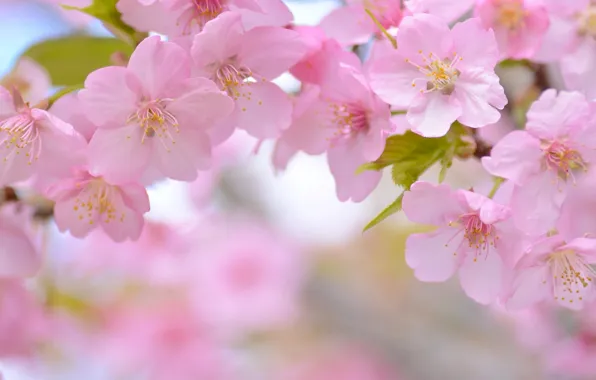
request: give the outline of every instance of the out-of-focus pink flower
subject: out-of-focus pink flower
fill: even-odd
[[[329,166],[335,179],[337,196],[342,201],[352,200],[358,202],[364,200],[377,185],[381,177],[381,172],[369,171],[356,175],[356,169],[364,163],[376,160],[383,151],[386,139],[393,129],[389,107],[370,90],[362,74],[354,67],[338,64],[332,77],[334,80],[327,80],[324,87],[311,87],[303,92],[296,102],[294,113],[294,120],[291,126],[281,137],[283,144],[313,155],[327,152]]]
[[[533,57],[540,47],[549,26],[549,18],[547,10],[542,0],[479,0],[475,9],[475,15],[480,18],[485,28],[493,28],[502,58],[524,59]]]
[[[212,79],[235,100],[236,107],[230,118],[217,127],[219,136],[216,140],[222,140],[230,136],[234,127],[242,128],[257,138],[267,138],[276,137],[291,124],[292,104],[287,94],[270,80],[279,76],[302,58],[308,49],[297,32],[277,27],[257,27],[245,32],[242,25],[240,15],[235,13],[224,13],[208,24],[203,31],[195,36],[191,51],[195,67],[195,74]]]
[[[85,88],[79,92],[79,97],[85,109],[87,117],[99,127],[88,146],[90,173],[100,175],[112,183],[125,183],[138,180],[149,170],[157,172],[163,176],[178,180],[191,181],[197,178],[197,169],[208,169],[211,159],[211,144],[207,130],[229,115],[233,108],[233,101],[220,91],[214,83],[204,78],[190,78],[190,62],[186,52],[182,48],[171,42],[162,42],[157,35],[144,40],[133,53],[127,67],[106,67],[91,73],[85,83]]]
[[[414,13],[428,13],[439,17],[450,23],[457,20],[463,16],[466,12],[470,11],[476,0],[460,0],[456,1],[450,0],[405,0],[404,4],[407,11]]]
[[[561,207],[561,212],[555,228],[562,234],[566,236],[578,237],[585,236],[592,238],[596,238],[596,218],[594,218],[594,212],[596,212],[596,199],[594,196],[594,189],[596,189],[596,174],[592,171],[582,178],[573,186],[567,187],[567,195]]]
[[[0,319],[0,358],[32,355],[37,344],[41,342],[47,332],[47,323],[42,313],[41,307],[37,303],[32,294],[27,291],[20,282],[11,280],[0,280]]]
[[[43,110],[29,107],[23,100],[18,92],[12,93],[0,86],[0,186],[26,180],[36,175],[38,180],[46,180],[67,175],[71,165],[80,161],[85,142],[83,138],[73,130],[72,126]]]
[[[371,354],[360,348],[346,346],[341,348],[327,349],[323,352],[316,352],[310,360],[291,365],[283,371],[280,380],[326,380],[330,379],[351,380],[398,380],[400,377],[396,375],[395,371],[386,364],[379,360]]]
[[[526,131],[513,131],[502,139],[493,149],[490,157],[483,158],[482,163],[491,174],[509,179],[517,185],[512,197],[512,206],[514,213],[514,219],[519,228],[531,234],[545,233],[554,226],[555,221],[559,217],[560,207],[565,197],[568,182],[575,182],[577,176],[588,169],[591,162],[596,161],[596,127],[593,122],[593,113],[584,96],[576,92],[557,92],[551,89],[544,92],[528,111]]]
[[[340,7],[334,10],[321,21],[320,26],[325,32],[329,38],[336,39],[340,44],[345,45],[361,44],[366,43],[375,33],[382,38],[382,34],[372,19],[366,12],[366,10],[370,11],[384,28],[388,29],[399,26],[402,16],[402,11],[400,2],[391,0],[349,0],[346,6]]]
[[[516,129],[515,124],[510,115],[505,112],[501,112],[501,118],[496,123],[487,125],[488,126],[483,127],[478,130],[478,136],[484,141],[489,144],[493,146],[497,144],[504,137],[511,132]]]
[[[27,226],[30,222],[32,214],[28,208],[18,207],[15,205],[8,204],[1,205],[0,212],[0,278],[10,278],[27,277],[35,275],[41,267],[41,259]]]
[[[453,191],[446,185],[435,185],[425,182],[417,182],[405,194],[403,200],[403,208],[409,220],[423,224],[439,226],[433,233],[411,234],[406,243],[406,262],[415,272],[415,276],[422,281],[441,282],[447,280],[459,269],[460,282],[467,295],[479,303],[488,304],[495,300],[502,292],[507,268],[512,267],[516,261],[521,249],[519,245],[522,241],[508,221],[511,211],[509,207],[497,203],[483,195],[463,190]]]
[[[47,71],[35,61],[27,57],[20,58],[15,67],[10,73],[0,80],[0,85],[10,90],[14,88],[20,92],[25,102],[36,105],[48,96],[51,86],[51,81]]]
[[[81,101],[79,99],[77,93],[69,93],[61,97],[53,103],[52,107],[49,110],[49,112],[68,123],[88,141],[90,141],[97,128],[86,116],[82,107]]]
[[[75,26],[80,27],[84,27],[88,25],[94,18],[91,16],[77,10],[71,10],[63,8],[62,5],[65,5],[80,8],[84,8],[92,4],[93,0],[41,0],[47,3],[54,5],[61,13],[65,19]]]
[[[299,251],[292,244],[265,227],[250,221],[215,222],[218,224],[210,228],[203,238],[199,239],[195,247],[197,264],[189,274],[194,285],[194,300],[201,315],[224,334],[277,328],[291,321],[296,317],[298,297],[303,278],[303,267]]]
[[[69,231],[74,237],[81,238],[87,236],[91,230],[100,227],[115,241],[120,242],[128,239],[137,240],[141,234],[144,222],[143,214],[149,211],[149,198],[144,187],[135,183],[115,185],[107,181],[103,178],[94,176],[83,170],[76,170],[72,177],[58,182],[48,190],[49,197],[56,202],[54,209],[55,222],[61,231]]]
[[[225,367],[220,350],[213,340],[207,327],[185,304],[174,301],[144,307],[111,308],[105,312],[106,322],[95,341],[97,350],[117,375],[128,376],[144,373],[149,380],[175,379],[207,379],[220,380],[224,378]]]
[[[453,122],[457,120],[470,127],[476,128],[495,123],[501,117],[498,109],[502,109],[507,102],[504,91],[494,70],[499,54],[496,41],[493,32],[482,27],[479,19],[472,19],[456,24],[451,31],[443,19],[427,14],[417,14],[404,18],[396,35],[398,46],[391,54],[384,54],[370,64],[369,74],[372,88],[381,98],[397,109],[407,110],[407,118],[413,131],[427,137],[433,137],[445,135]]]

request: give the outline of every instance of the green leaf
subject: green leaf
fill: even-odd
[[[402,202],[404,194],[402,192],[394,202],[384,209],[381,213],[365,226],[363,232],[364,232],[375,226],[383,221],[388,217],[400,211],[402,207]]]
[[[118,37],[127,40],[127,42],[134,44],[137,41],[135,37],[137,32],[133,28],[122,21],[121,14],[116,7],[118,0],[94,0],[92,4],[84,8],[80,8],[67,5],[62,5],[63,8],[70,10],[77,10],[92,16],[103,22],[106,27]]]
[[[63,38],[46,40],[29,48],[23,55],[35,60],[49,72],[52,82],[56,86],[75,86],[83,83],[89,73],[99,68],[112,65],[111,57],[114,52],[121,52],[128,56],[132,53],[133,47],[120,40],[113,38],[102,38],[86,36],[70,36]]]

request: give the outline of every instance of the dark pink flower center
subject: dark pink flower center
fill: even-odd
[[[419,70],[425,77],[416,78],[412,83],[412,87],[421,86],[416,82],[422,81],[425,87],[420,89],[420,93],[428,93],[434,91],[438,91],[445,95],[449,95],[455,90],[455,84],[461,73],[456,67],[459,62],[463,59],[454,52],[452,58],[447,58],[441,59],[432,52],[426,54],[421,50],[419,52],[423,65],[418,65],[406,57],[405,61],[411,64]]]
[[[528,13],[524,8],[523,0],[493,0],[497,9],[495,22],[500,25],[511,31],[516,31],[523,28],[525,24],[525,19]]]
[[[176,144],[175,134],[179,133],[179,126],[177,118],[172,113],[167,110],[167,104],[170,100],[165,98],[164,100],[142,101],[139,106],[137,112],[131,115],[128,120],[129,123],[134,122],[138,124],[143,130],[143,135],[141,139],[141,144],[144,144],[147,139],[151,139],[157,137],[167,151],[171,151],[167,143]]]
[[[355,137],[361,134],[366,134],[369,130],[368,112],[360,104],[354,103],[329,103],[329,110],[331,114],[331,123],[335,126],[336,130],[333,137],[334,141],[347,139]]]
[[[553,291],[555,300],[567,301],[571,303],[582,301],[585,290],[591,283],[596,273],[592,267],[584,260],[582,256],[571,250],[564,250],[551,253],[548,258],[548,261],[553,279]],[[542,283],[546,284],[546,280]]]
[[[544,159],[547,168],[556,172],[560,178],[566,179],[570,176],[573,177],[573,171],[578,169],[587,170],[587,164],[583,159],[579,152],[563,142],[558,141],[554,141],[549,144],[543,144]]]
[[[483,253],[486,255],[489,253],[489,249],[496,247],[499,237],[496,229],[493,225],[482,222],[477,212],[471,212],[466,214],[461,215],[456,222],[449,222],[449,226],[458,228],[458,235],[463,231],[464,238],[462,244],[467,241],[468,247],[473,249],[475,253],[474,261],[476,261],[478,256]],[[456,251],[453,255],[457,255]]]
[[[8,162],[10,157],[14,155],[19,155],[23,152],[28,159],[29,166],[35,161],[39,159],[42,147],[42,140],[40,137],[39,129],[29,111],[26,111],[13,116],[0,122],[0,157],[3,157],[3,163]]]
[[[233,62],[229,62],[222,65],[217,69],[214,76],[215,81],[221,89],[227,92],[232,97],[237,100],[240,95],[241,97],[239,90],[238,92],[237,87],[250,83],[246,81],[253,76],[251,70],[242,65]]]

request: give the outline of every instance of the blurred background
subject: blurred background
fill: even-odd
[[[399,191],[387,176],[365,203],[339,203],[325,158],[298,154],[283,173],[276,173],[271,163],[272,143],[266,142],[253,154],[256,141],[240,132],[220,148],[218,168],[202,175],[194,185],[167,181],[149,188],[152,209],[148,216],[150,222],[140,242],[116,247],[97,234],[82,242],[58,233],[51,226],[46,229],[48,264],[32,288],[44,299],[44,324],[51,320],[50,331],[36,349],[35,360],[7,359],[1,363],[5,380],[36,379],[218,379],[220,374],[209,375],[207,359],[217,352],[231,378],[243,380],[439,380],[564,379],[544,373],[543,357],[518,342],[521,333],[534,334],[535,323],[521,324],[498,311],[479,306],[464,296],[456,280],[445,284],[426,284],[416,281],[403,259],[406,235],[424,228],[410,225],[398,214],[364,235],[362,227],[395,198]],[[97,35],[109,35],[100,24],[57,9],[50,1],[2,0],[0,4],[2,47],[0,51],[0,75],[10,73],[22,51],[40,40],[69,34],[84,28]],[[266,278],[268,289],[240,295],[220,284],[216,271],[231,271],[220,255],[210,255],[210,251],[258,250],[257,254],[247,253],[248,262],[239,266],[234,278],[246,287],[259,276]],[[207,349],[205,340],[171,353],[145,352],[147,347],[162,348],[192,333],[159,329],[158,324],[182,318],[186,329],[197,314],[211,345]],[[297,24],[314,25],[340,3],[324,0],[288,1]],[[474,159],[454,163],[446,181],[461,188],[483,186],[489,179]],[[198,357],[186,360],[201,368],[193,376],[177,374],[176,369],[189,364],[182,360],[187,349]],[[143,371],[161,359],[170,365],[153,378]],[[297,85],[292,78],[283,76],[276,81],[289,92]],[[191,307],[177,298],[192,287]],[[260,254],[266,262],[261,269],[252,269],[251,260],[258,262]],[[436,180],[438,171],[434,168],[425,176]],[[127,303],[136,305],[134,310],[122,310]],[[259,272],[268,268],[277,275]],[[22,329],[34,328],[23,321]]]

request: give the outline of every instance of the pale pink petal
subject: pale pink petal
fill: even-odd
[[[371,62],[369,68],[370,86],[381,99],[395,107],[405,109],[410,106],[413,99],[418,95],[420,90],[423,90],[418,83],[413,87],[414,80],[423,76],[413,65],[406,62],[404,57],[393,51]]]
[[[95,124],[94,124],[86,117],[80,101],[76,93],[70,93],[61,97],[55,102],[53,104],[49,111],[52,114],[68,123],[88,141],[90,140],[97,128]]]
[[[442,228],[432,233],[426,234],[413,234],[409,236],[406,242],[405,258],[407,263],[414,271],[415,277],[421,281],[430,282],[442,282],[447,280],[454,274],[458,264],[459,255],[455,255],[453,247],[457,247],[461,240],[453,237],[459,232],[452,228]]]
[[[94,229],[97,225],[96,223],[90,223],[89,217],[80,219],[76,204],[76,197],[67,199],[56,202],[54,209],[54,219],[56,224],[60,231],[69,231],[72,236],[78,238],[82,238],[88,235],[90,231]]]
[[[273,165],[276,170],[285,170],[289,162],[298,152],[298,150],[294,148],[283,139],[280,139],[276,142],[272,157],[272,161]]]
[[[137,76],[144,89],[147,93],[145,95],[152,99],[158,99],[168,93],[169,87],[176,86],[190,76],[190,59],[187,53],[182,48],[175,44],[170,42],[162,42],[160,36],[153,36],[145,39],[137,46],[130,59],[128,65],[128,69]]]
[[[11,93],[5,88],[0,86],[0,119],[5,119],[14,115],[17,113],[15,108],[13,99]]]
[[[529,179],[531,175],[538,173],[541,169],[542,150],[540,147],[540,142],[525,131],[513,131],[507,135],[493,147],[490,157],[482,157],[482,163],[485,169],[493,175],[509,179],[519,185],[526,183]]]
[[[320,27],[324,30],[326,35],[330,38],[336,39],[340,44],[345,45],[363,44],[369,41],[371,37],[377,30],[375,25],[371,18],[364,10],[363,5],[349,5],[337,8],[327,15],[320,23]],[[345,26],[350,24],[350,28]]]
[[[90,142],[88,148],[89,169],[92,174],[106,178],[109,182],[114,184],[131,182],[139,179],[149,162],[149,158],[152,153],[152,148],[153,142],[148,138],[143,142],[144,131],[139,125],[131,124],[124,127],[115,129],[100,129],[95,133]]]
[[[277,26],[284,27],[290,25],[294,18],[292,13],[283,0],[262,0],[251,2],[245,0],[241,1],[235,0],[236,7],[230,4],[230,10],[238,12],[242,15],[242,23],[246,31],[255,27],[262,26]]]
[[[119,194],[113,195],[111,200],[117,214],[116,219],[111,221],[107,222],[102,218],[99,219],[100,224],[108,236],[116,242],[122,242],[129,239],[134,241],[139,239],[144,225],[144,219],[142,215],[127,207]]]
[[[150,207],[149,198],[146,189],[142,186],[138,184],[130,183],[128,184],[120,185],[121,195],[124,203],[127,207],[136,212],[140,214],[143,214],[150,211]]]
[[[468,66],[481,67],[492,70],[499,60],[499,50],[494,35],[493,30],[484,28],[478,18],[471,18],[467,20],[456,24],[451,31],[453,38],[453,48],[459,57],[464,58],[457,64],[467,68]]]
[[[418,181],[411,186],[410,190],[405,192],[402,203],[403,210],[410,221],[417,223],[441,226],[447,225],[450,221],[454,221],[461,215],[465,213],[466,209],[459,203],[453,190],[447,185],[443,184],[437,185],[423,181]]]
[[[196,179],[198,174],[197,169],[205,170],[211,167],[211,143],[207,134],[198,130],[189,128],[185,128],[181,124],[181,131],[175,145],[172,145],[169,149],[161,144],[157,144],[153,154],[157,154],[157,165],[160,171],[166,176],[172,179],[183,181],[192,181]]]
[[[290,126],[292,114],[292,104],[288,96],[283,90],[273,83],[264,81],[249,84],[238,88],[239,95],[236,101],[236,107],[234,111],[237,118],[237,127],[245,130],[254,137],[261,138],[270,138],[279,136],[282,130],[286,129]]]
[[[270,80],[274,79],[286,71],[300,60],[307,53],[307,46],[302,40],[300,34],[292,30],[276,27],[257,27],[245,33],[242,38],[241,47],[238,53],[238,59],[255,74]]]
[[[29,164],[29,158],[24,154],[15,154],[14,149],[7,149],[2,145],[0,145],[0,187],[25,180],[31,177],[35,172],[35,166]],[[4,143],[2,134],[0,136],[0,144]]]
[[[23,230],[15,226],[0,222],[0,277],[29,277],[35,275],[41,266],[41,259],[30,239]]]
[[[349,200],[356,202],[361,202],[374,190],[380,181],[382,173],[375,171],[366,171],[356,175],[357,168],[366,162],[349,144],[340,144],[329,149],[328,154],[328,163],[336,185],[336,193],[339,200],[343,202]]]
[[[118,0],[117,7],[118,11],[122,14],[123,21],[129,25],[133,26],[137,30],[141,32],[156,32],[168,35],[176,34],[180,28],[177,25],[177,21],[181,13],[169,10],[165,8],[161,1],[152,1],[149,5],[148,1],[141,0]],[[142,4],[143,1],[147,4]]]
[[[451,0],[405,0],[404,4],[407,9],[413,13],[429,13],[442,18],[447,22],[453,22],[460,18],[468,11],[472,8],[475,0],[459,0],[455,1]]]
[[[564,137],[569,133],[570,127],[574,127],[587,121],[589,110],[589,105],[582,93],[562,91],[557,94],[557,90],[549,89],[542,93],[539,99],[533,103],[529,110],[528,109],[526,128],[528,132],[539,138],[546,139],[554,139],[558,137]]]
[[[541,265],[541,266],[519,269],[514,277],[513,288],[513,292],[508,298],[505,304],[508,310],[518,310],[527,308],[552,296],[552,286],[548,279],[550,273],[548,265]]]
[[[446,22],[438,17],[427,14],[416,14],[404,18],[401,23],[396,35],[396,39],[398,46],[398,50],[402,56],[407,57],[414,63],[424,66],[426,63],[422,60],[430,53],[438,57],[447,57],[451,50],[453,42],[450,30]],[[423,54],[418,53],[422,51]]]
[[[583,92],[590,101],[596,99],[596,41],[590,37],[582,40],[580,46],[574,51],[563,56],[560,63],[561,71],[567,89]]]
[[[362,148],[362,153],[365,159],[369,161],[373,161],[379,158],[384,150],[386,141],[388,134],[394,130],[394,127],[390,118],[390,111],[388,107],[385,107],[386,115],[380,116],[382,115],[376,115],[377,117],[369,121],[369,132],[363,137]]]
[[[596,185],[596,177],[593,175],[589,175],[578,182],[576,186],[569,187],[568,194],[564,202],[561,207],[561,214],[557,224],[557,230],[569,241],[575,238],[583,236],[588,233],[590,237],[596,237],[596,218],[593,216],[596,211],[596,199],[594,196],[594,189]]]
[[[461,115],[457,118],[461,123],[473,128],[479,128],[497,122],[501,116],[500,112],[489,103],[489,96],[492,85],[491,81],[487,80],[488,74],[482,69],[470,69],[462,72],[457,82],[453,96],[457,98],[461,106]],[[505,96],[503,91],[503,98]]]
[[[472,299],[481,304],[487,305],[495,301],[503,290],[503,283],[504,269],[502,259],[493,249],[488,252],[477,256],[471,253],[468,254],[464,262],[459,270],[460,283],[465,293]]]
[[[541,46],[535,54],[532,59],[538,62],[551,62],[560,60],[562,53],[565,54],[569,51],[572,44],[577,37],[577,31],[576,24],[572,19],[555,17],[550,17],[550,25],[542,41]]]
[[[444,136],[449,130],[452,123],[462,115],[462,107],[458,99],[453,96],[445,95],[434,91],[427,94],[420,94],[415,97],[407,113],[407,120],[411,125],[413,131],[425,137],[437,137]]]
[[[92,72],[87,78],[85,82],[85,88],[79,92],[79,97],[86,112],[86,116],[93,122],[99,126],[112,125],[120,126],[124,125],[131,114],[136,111],[136,103],[140,96],[132,90],[138,88],[138,81],[135,76],[125,68],[112,66],[103,68]]]

